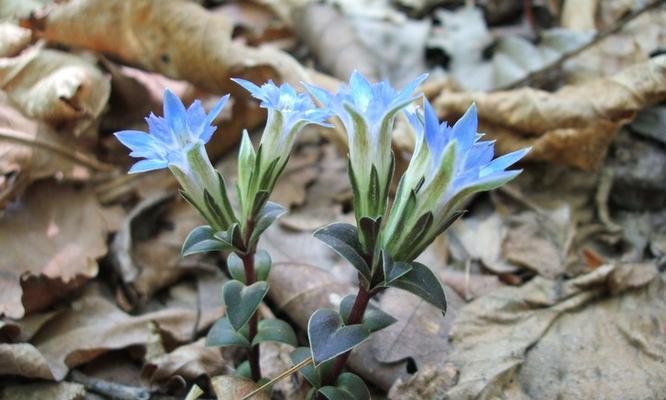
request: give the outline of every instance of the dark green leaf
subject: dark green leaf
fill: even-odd
[[[408,263],[404,262],[394,262],[391,258],[386,252],[382,252],[382,264],[384,275],[384,285],[388,287],[389,283],[399,278],[411,270],[412,266]]]
[[[397,320],[374,305],[373,304],[369,304],[364,314],[362,324],[365,326],[369,333],[373,333],[389,326],[398,321]],[[340,314],[345,324],[349,316],[356,297],[355,295],[348,295],[343,298],[340,304]]]
[[[232,327],[239,331],[243,325],[245,325],[255,312],[268,291],[268,285],[265,281],[256,282],[249,286],[245,286],[242,282],[236,280],[232,280],[225,283],[223,287],[223,295],[226,308],[226,312]]]
[[[251,369],[248,359],[240,364],[239,364],[234,373],[234,375],[251,380],[252,380],[251,373]]]
[[[446,296],[442,285],[436,275],[426,266],[417,262],[411,262],[412,269],[404,275],[390,283],[389,286],[402,289],[412,293],[420,297],[424,300],[439,308],[444,313],[446,313],[447,305]]]
[[[369,333],[366,327],[362,324],[348,325],[344,325],[341,317],[336,311],[325,309],[318,309],[311,316],[308,323],[308,335],[311,347],[312,356],[316,366],[352,349],[369,338]]]
[[[229,255],[226,260],[229,273],[233,279],[237,280],[245,284],[246,282],[245,270],[243,261],[237,254],[232,252]]]
[[[366,385],[361,378],[352,373],[346,372],[340,375],[336,381],[336,386],[326,386],[319,389],[319,392],[325,396],[329,400],[370,400],[370,393]]]
[[[321,386],[321,377],[319,371],[311,364],[298,370],[313,387],[318,388]],[[306,347],[297,347],[290,355],[293,364],[296,365],[301,362],[310,357],[311,357],[311,352],[310,348]]]
[[[258,325],[258,331],[252,342],[253,346],[263,342],[270,341],[284,343],[296,347],[298,344],[296,335],[293,329],[287,322],[277,319],[267,319],[265,320],[261,320]]]
[[[259,214],[258,214],[256,222],[251,238],[251,243],[257,243],[261,234],[278,218],[286,212],[286,209],[276,203],[272,202],[267,202],[264,206]]]
[[[364,253],[371,254],[374,252],[376,240],[378,239],[382,221],[382,216],[372,218],[368,217],[362,217],[359,221],[359,228],[365,239],[366,248]]]
[[[267,281],[271,269],[272,261],[269,253],[264,250],[260,250],[255,253],[254,262],[256,277],[257,280],[262,281]]]
[[[319,229],[314,233],[314,237],[320,240],[326,244],[337,253],[344,258],[369,281],[371,272],[370,269],[363,256],[363,251],[358,236],[356,227],[352,225],[344,223],[334,223]]]
[[[231,325],[227,317],[223,317],[214,324],[209,331],[206,338],[206,346],[213,347],[224,347],[233,346],[250,347],[250,343],[247,338],[248,333],[247,326],[237,332]]]
[[[184,242],[181,251],[181,256],[186,256],[199,253],[214,251],[225,251],[230,250],[228,243],[216,239],[214,229],[206,224],[195,228],[189,233]]]

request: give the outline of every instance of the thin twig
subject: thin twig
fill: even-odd
[[[151,396],[150,392],[146,389],[124,385],[95,378],[90,377],[76,370],[71,370],[70,377],[73,382],[82,384],[87,390],[119,400],[149,400]]]
[[[290,368],[271,380],[243,397],[241,400],[245,400],[248,399],[264,390],[270,386],[294,373],[303,368],[313,363],[312,357],[309,357],[304,360]]]
[[[618,32],[628,23],[645,12],[664,4],[666,0],[655,0],[632,12],[619,19],[611,26],[605,30],[595,35],[590,41],[575,49],[564,53],[556,60],[535,71],[530,72],[527,76],[514,82],[500,88],[497,90],[509,90],[528,85],[536,81],[541,80],[554,70],[561,67],[566,61],[593,46],[602,40]]]

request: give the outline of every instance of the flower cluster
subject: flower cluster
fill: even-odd
[[[130,173],[169,168],[178,180],[184,196],[202,215],[209,224],[195,228],[186,239],[182,249],[184,255],[210,251],[228,252],[226,266],[231,279],[222,288],[227,314],[213,325],[207,336],[207,344],[213,346],[239,346],[247,349],[248,361],[238,368],[256,381],[260,380],[259,343],[270,340],[298,346],[297,336],[288,323],[277,319],[259,320],[257,310],[267,292],[272,258],[264,251],[257,251],[259,236],[286,210],[268,200],[288,160],[299,132],[308,124],[328,126],[327,120],[333,115],[338,117],[347,133],[349,153],[349,172],[357,225],[334,223],[316,231],[315,236],[341,255],[357,270],[359,279],[358,295],[343,298],[338,311],[322,309],[311,314],[307,328],[309,347],[299,347],[291,354],[295,366],[313,386],[312,394],[318,393],[327,398],[368,399],[369,392],[360,378],[342,370],[350,351],[376,332],[395,322],[394,318],[370,304],[371,297],[388,286],[409,291],[446,312],[447,305],[444,290],[436,275],[426,266],[413,260],[459,216],[465,199],[477,192],[494,189],[516,177],[522,170],[506,170],[526,155],[530,149],[523,149],[495,158],[493,141],[483,141],[478,129],[477,111],[474,105],[452,126],[440,122],[432,106],[424,98],[422,111],[408,112],[404,109],[419,98],[414,92],[426,77],[420,76],[398,91],[387,82],[371,83],[354,71],[348,85],[343,85],[335,94],[313,85],[304,84],[311,95],[324,106],[319,109],[307,93],[297,91],[288,84],[276,85],[270,81],[260,86],[242,79],[234,79],[267,109],[269,117],[256,151],[246,131],[243,135],[238,156],[237,207],[231,205],[223,176],[213,167],[204,147],[215,131],[213,121],[226,104],[229,96],[223,96],[208,114],[197,100],[187,109],[171,91],[165,91],[163,118],[151,114],[147,119],[149,132],[123,131],[115,133],[120,142],[131,149],[131,157],[144,158],[131,167]],[[390,146],[394,119],[403,110],[416,133],[416,146],[408,167],[400,179],[392,206],[388,207],[394,160]]]

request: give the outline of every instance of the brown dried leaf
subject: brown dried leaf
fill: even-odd
[[[26,302],[43,306],[58,296],[66,294],[40,290],[26,291],[25,285],[27,278],[42,278],[48,282],[74,283],[77,287],[87,279],[96,275],[98,268],[96,259],[107,253],[106,240],[107,228],[98,203],[93,193],[46,181],[29,189],[22,203],[7,211],[5,215],[0,221],[0,267],[3,276],[0,286],[0,312],[12,318],[20,318],[31,309]],[[48,300],[40,301],[45,296]],[[32,288],[39,288],[39,284]]]
[[[81,56],[36,46],[15,57],[0,59],[0,87],[25,115],[42,120],[54,126],[66,124],[76,126],[78,133],[88,127],[100,114],[108,101],[110,90],[110,80],[95,66],[94,62]]]
[[[666,372],[662,360],[666,355],[666,347],[663,342],[666,311],[665,304],[666,276],[658,272],[654,264],[603,265],[592,272],[567,281],[555,281],[537,277],[522,287],[501,289],[462,308],[451,332],[453,349],[450,360],[460,372],[460,380],[446,394],[451,400],[472,398],[489,399],[500,393],[508,398],[580,398],[599,397],[611,399],[634,398],[658,398],[666,389],[662,377]],[[627,310],[642,310],[638,314]]]
[[[446,289],[448,308],[445,316],[436,308],[413,294],[389,287],[382,295],[379,305],[381,309],[399,321],[373,335],[372,348],[375,358],[379,361],[385,363],[393,363],[411,358],[415,363],[417,368],[421,369],[427,365],[441,364],[447,357],[451,347],[448,342],[449,332],[454,321],[458,310],[465,302],[453,291]]]
[[[239,399],[258,388],[258,385],[249,380],[235,376],[227,375],[214,377],[211,383],[218,400]],[[270,400],[270,397],[266,391],[262,391],[251,397],[256,400]]]
[[[4,94],[0,92],[0,209],[13,198],[35,180],[56,175],[69,180],[87,180],[94,171],[110,171],[112,167],[99,161],[91,154],[84,150],[72,139],[57,134],[49,126],[29,119],[8,104],[8,100]]]
[[[222,14],[210,12],[196,3],[182,0],[141,0],[128,2],[119,0],[87,0],[57,4],[43,19],[32,19],[25,22],[30,27],[39,31],[49,41],[75,47],[86,48],[112,55],[126,63],[161,73],[171,78],[187,80],[204,89],[218,93],[233,91],[237,93],[243,93],[228,79],[232,76],[242,76],[258,81],[276,78],[294,83],[304,79],[304,72],[300,64],[284,52],[268,47],[253,48],[232,40],[232,23]]]
[[[30,30],[23,28],[11,23],[2,22],[4,23],[0,23],[0,57],[12,57],[18,54],[22,50],[29,45],[32,36]]]
[[[205,338],[202,338],[195,342],[179,347],[173,351],[150,361],[144,365],[141,374],[142,379],[145,385],[149,387],[169,386],[168,382],[177,377],[181,378],[187,381],[193,381],[197,378],[203,375],[210,377],[226,372],[231,373],[231,366],[229,362],[223,359],[219,348],[209,347],[205,347]]]
[[[658,56],[645,63],[635,65],[614,76],[599,79],[575,86],[567,86],[553,93],[530,88],[490,93],[459,93],[443,92],[434,101],[439,116],[451,121],[460,116],[473,102],[477,103],[481,131],[487,133],[490,138],[498,140],[497,152],[504,153],[528,146],[533,146],[528,158],[575,166],[585,169],[593,169],[599,164],[618,129],[633,118],[637,111],[666,99],[666,56]]]

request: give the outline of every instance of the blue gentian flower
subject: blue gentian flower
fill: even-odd
[[[129,173],[139,173],[168,167],[177,178],[185,193],[211,224],[220,231],[225,228],[236,219],[230,207],[222,207],[223,218],[214,217],[205,205],[204,190],[219,204],[228,204],[221,179],[208,158],[204,146],[211,138],[217,127],[210,125],[227,103],[229,95],[222,97],[207,115],[199,100],[194,101],[190,107],[186,109],[181,100],[171,90],[165,89],[163,101],[163,117],[158,117],[151,113],[146,119],[149,133],[133,130],[122,131],[114,133],[119,141],[131,150],[130,156],[144,159],[137,162],[130,168]]]
[[[259,149],[260,155],[257,157],[247,134],[245,132],[241,145],[239,161],[239,177],[240,201],[243,215],[247,215],[254,206],[254,199],[259,191],[271,192],[289,157],[298,134],[302,128],[309,124],[315,124],[323,126],[330,126],[325,122],[330,116],[330,112],[326,109],[318,108],[306,93],[298,92],[290,85],[286,83],[277,86],[272,80],[260,86],[246,80],[236,78],[232,80],[247,90],[252,96],[261,101],[260,106],[267,109],[268,113],[266,125],[261,140]],[[256,158],[260,158],[258,164],[254,166]]]
[[[427,75],[422,75],[409,83],[400,91],[395,90],[387,81],[372,84],[359,72],[353,71],[348,85],[342,85],[336,94],[312,85],[304,84],[313,96],[340,119],[347,133],[350,165],[350,175],[354,188],[354,205],[357,221],[364,217],[376,218],[385,214],[389,185],[393,170],[393,160],[391,148],[391,135],[396,114],[419,96],[413,95],[414,90],[424,81]]]
[[[497,188],[516,177],[523,170],[505,170],[529,153],[529,148],[519,150],[494,159],[494,141],[480,141],[482,135],[477,132],[478,122],[476,108],[473,104],[452,128],[445,122],[440,124],[436,114],[429,102],[424,100],[424,114],[407,114],[415,130],[417,138],[415,150],[409,165],[400,181],[395,201],[382,234],[384,246],[392,257],[401,261],[411,261],[440,233],[447,228],[464,200],[473,193]]]

